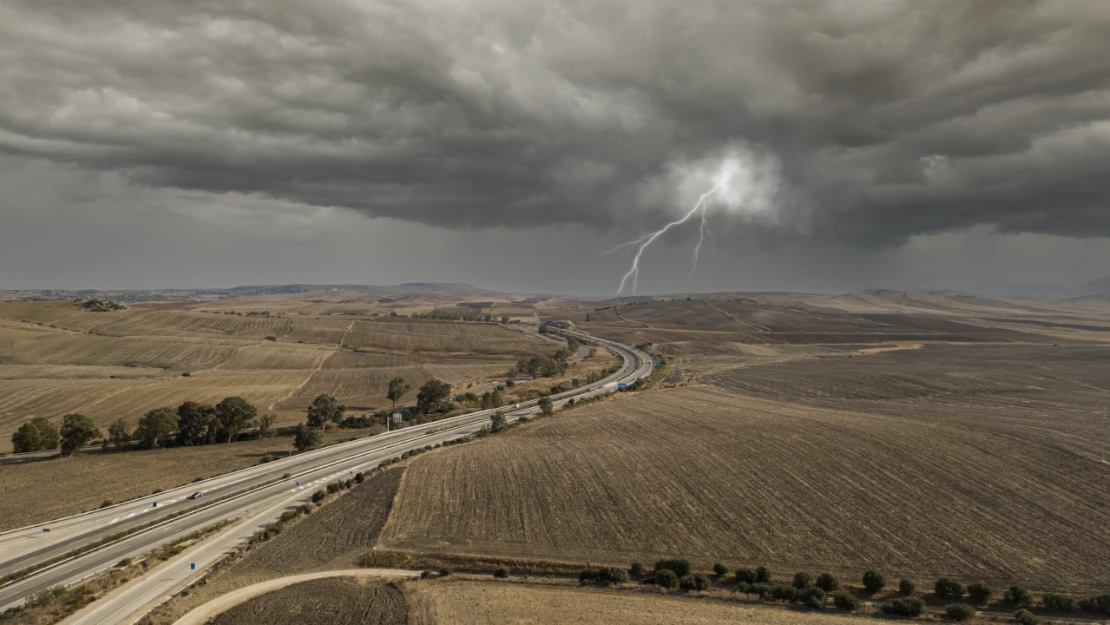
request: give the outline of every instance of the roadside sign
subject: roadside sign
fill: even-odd
[[[572,378],[571,383],[572,383],[572,387],[577,388],[579,387],[580,383],[579,379],[577,378]]]
[[[623,388],[627,387],[627,383],[623,382],[619,382],[618,384],[618,388]]]
[[[400,423],[402,420],[402,416],[404,416],[400,413],[393,413],[392,415],[392,419],[394,423]]]
[[[157,501],[155,501],[152,503],[152,507],[157,507]]]
[[[195,570],[196,568],[196,564],[194,563],[190,563],[190,570]]]

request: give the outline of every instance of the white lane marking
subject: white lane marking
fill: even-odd
[[[120,517],[116,517],[109,521],[108,525],[109,524],[113,524],[119,521],[120,519]]]
[[[129,516],[125,517],[129,519],[133,517],[134,517],[136,513],[134,512],[133,512],[127,515]]]

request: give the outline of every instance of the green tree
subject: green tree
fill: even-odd
[[[47,450],[58,449],[60,442],[59,428],[44,417],[33,418],[31,422],[39,432],[40,437],[39,450]]]
[[[654,575],[655,584],[663,588],[671,589],[677,587],[679,582],[679,578],[674,571],[667,569],[663,569],[661,570],[657,570]]]
[[[450,397],[451,385],[436,379],[430,379],[419,390],[417,396],[417,407],[418,411],[426,414],[434,412],[441,409],[444,402]]]
[[[1040,619],[1024,608],[1017,610],[1014,614],[1014,621],[1020,625],[1038,625],[1042,622]]]
[[[303,423],[298,425],[295,431],[294,442],[294,447],[299,451],[305,451],[316,447],[320,445],[322,441],[322,430],[318,428],[310,427]]]
[[[392,403],[394,408],[396,408],[397,401],[401,399],[411,388],[411,386],[407,384],[403,378],[399,377],[395,377],[388,383],[387,397]]]
[[[1019,606],[1027,607],[1031,607],[1034,602],[1033,596],[1029,591],[1018,585],[1013,585],[1004,593],[1004,600]]]
[[[833,601],[835,606],[839,609],[847,611],[856,611],[860,606],[860,601],[853,595],[845,591],[839,591],[833,595]]]
[[[692,570],[690,562],[685,559],[662,559],[655,562],[654,571],[657,573],[663,570],[669,570],[675,573],[679,578],[690,574]]]
[[[15,454],[36,451],[41,448],[41,436],[39,430],[30,422],[25,423],[12,435],[11,439]]]
[[[831,592],[839,588],[839,582],[836,576],[828,572],[823,572],[817,579],[815,583],[816,586],[827,592]]]
[[[492,391],[491,396],[491,408],[499,408],[505,405],[505,398],[499,386]]]
[[[713,570],[715,575],[718,579],[722,578],[727,575],[729,571],[728,567],[724,564],[720,562],[716,562],[713,566]]]
[[[757,574],[754,569],[746,568],[735,570],[735,576],[738,583],[749,584],[757,583]]]
[[[172,408],[163,407],[150,410],[139,419],[135,434],[142,449],[151,449],[165,444],[168,439],[176,434],[178,423],[176,411]]]
[[[216,438],[217,442],[225,443],[235,441],[243,429],[251,426],[257,414],[257,408],[241,397],[226,397],[214,407],[214,414],[218,422],[219,429]]]
[[[913,581],[906,579],[901,579],[899,582],[899,589],[902,594],[908,596],[914,594],[915,590],[915,585]]]
[[[485,391],[480,399],[479,407],[481,410],[485,410],[493,408],[492,399],[492,395],[489,391]]]
[[[491,420],[490,432],[497,433],[503,431],[508,426],[507,417],[499,411],[492,415]]]
[[[123,446],[130,442],[131,438],[131,433],[126,419],[120,418],[110,425],[108,429],[108,440],[113,446],[118,448]]]
[[[63,416],[63,424],[60,430],[60,441],[62,456],[73,456],[80,449],[96,438],[103,435],[91,418],[84,415],[71,413]]]
[[[961,603],[956,603],[946,607],[945,612],[946,616],[949,620],[960,621],[965,621],[973,619],[976,615],[976,611],[972,606]]]
[[[274,415],[269,413],[259,418],[258,423],[258,427],[259,437],[265,439],[271,438],[274,435],[273,426],[275,419]]]
[[[935,582],[934,589],[936,596],[942,599],[959,599],[963,597],[965,590],[962,584],[949,578],[940,578]]]
[[[629,571],[630,575],[638,579],[645,574],[645,568],[643,564],[639,561],[635,561],[630,564]]]
[[[863,584],[868,593],[874,594],[880,592],[886,586],[885,578],[879,573],[873,570],[868,570],[863,574],[862,579]]]
[[[539,399],[538,405],[543,415],[549,415],[553,414],[554,410],[554,403],[552,399],[548,396],[544,396]]]
[[[798,572],[794,575],[793,582],[794,587],[801,589],[801,588],[805,588],[810,585],[811,581],[811,575],[807,572]]]
[[[201,445],[214,441],[215,432],[209,432],[210,426],[214,420],[214,408],[208,405],[190,401],[186,401],[177,408],[178,422],[178,429],[177,440],[178,444],[186,446]]]
[[[691,591],[695,590],[700,591],[708,590],[711,586],[711,581],[707,576],[701,573],[694,573],[680,578],[679,583],[680,587],[685,590]]]
[[[333,395],[327,394],[321,394],[314,399],[307,412],[307,423],[309,427],[322,429],[329,423],[338,423],[342,421],[346,407],[338,403],[337,399]]]
[[[765,584],[770,582],[771,578],[771,571],[765,566],[760,566],[755,569],[756,578],[756,582]]]
[[[982,581],[969,584],[967,589],[969,598],[979,603],[984,603],[988,602],[993,592],[990,586]]]

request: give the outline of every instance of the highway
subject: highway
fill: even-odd
[[[84,554],[56,563],[20,580],[0,587],[0,611],[21,604],[26,598],[49,587],[73,584],[126,558],[140,556],[165,543],[222,520],[238,518],[241,523],[202,544],[205,558],[212,562],[287,509],[301,504],[326,483],[369,469],[408,450],[436,444],[479,431],[498,409],[483,410],[335,445],[220,476],[119,505],[0,534],[0,576],[59,557],[79,547],[128,529],[160,520],[158,524]],[[620,371],[598,382],[554,396],[558,408],[571,398],[593,397],[616,390],[619,383],[630,383],[651,374],[653,363],[651,356],[633,347],[568,330],[558,331],[612,349],[624,360]],[[178,575],[156,575],[142,580],[141,593],[131,588],[101,603],[112,603],[114,611],[97,613],[112,618],[95,622],[125,622],[123,614],[174,592],[206,567],[199,561],[196,572]],[[536,399],[506,413],[510,420],[538,412]],[[198,491],[203,495],[195,501],[187,498]]]

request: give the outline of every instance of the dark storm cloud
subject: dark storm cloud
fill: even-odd
[[[999,229],[1083,236],[1110,234],[1110,70],[1105,46],[1110,37],[1110,3],[1102,1],[936,1],[599,2],[502,0],[191,2],[108,0],[95,3],[11,0],[0,7],[0,150],[120,172],[138,184],[217,192],[260,193],[306,204],[343,206],[370,214],[446,226],[535,225],[568,221],[605,227],[658,219],[666,202],[643,194],[675,159],[697,159],[738,141],[780,162],[787,201],[809,208],[804,230],[811,236],[867,244],[895,244],[914,234],[989,224]]]

